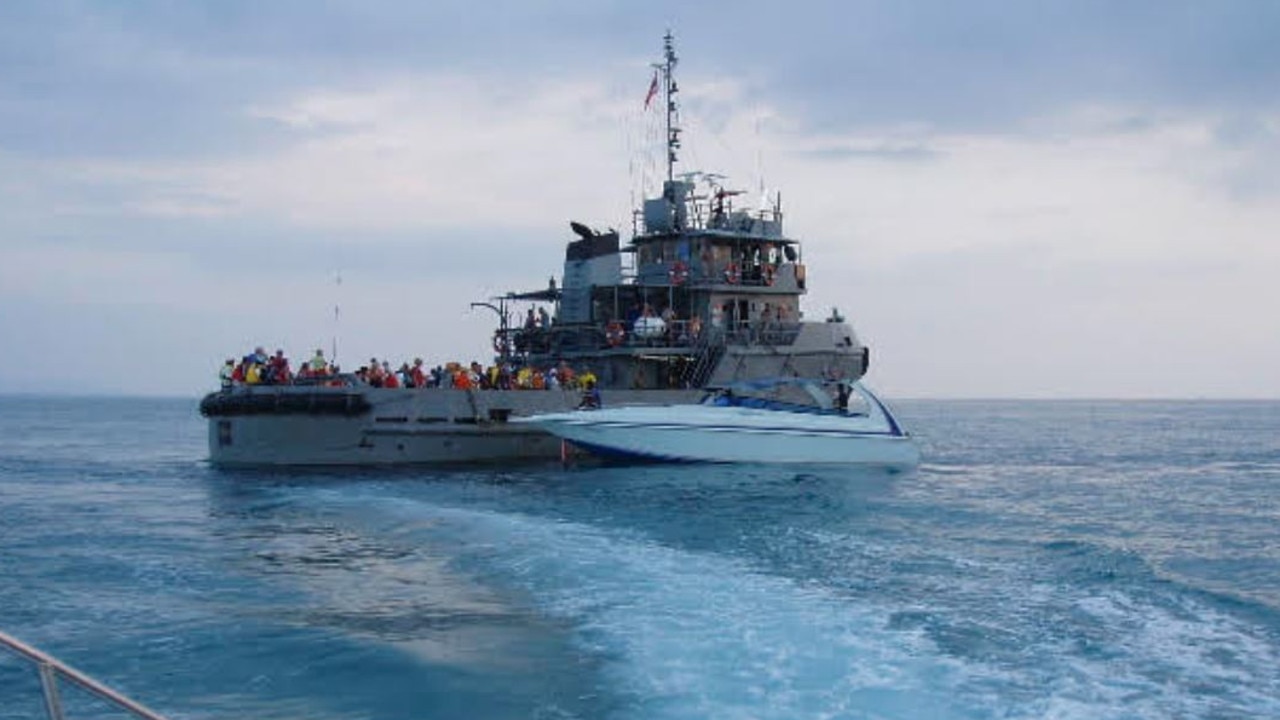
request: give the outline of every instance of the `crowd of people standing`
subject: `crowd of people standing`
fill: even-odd
[[[466,364],[451,362],[428,369],[421,358],[401,363],[398,368],[393,368],[391,361],[374,358],[352,373],[343,373],[337,365],[325,357],[322,349],[317,349],[311,359],[301,364],[295,372],[282,349],[269,356],[260,345],[237,361],[229,357],[219,372],[223,389],[244,385],[301,385],[366,386],[382,388],[430,388],[528,390],[579,390],[596,384],[596,377],[588,370],[579,373],[564,361],[550,367],[517,366],[507,362],[486,367],[477,362]]]

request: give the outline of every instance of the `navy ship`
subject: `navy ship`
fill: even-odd
[[[774,376],[855,381],[867,372],[870,352],[836,310],[822,320],[805,320],[799,305],[808,281],[800,240],[785,236],[780,195],[761,208],[749,209],[734,203],[743,193],[729,189],[722,176],[699,172],[676,173],[681,141],[673,37],[668,33],[649,99],[660,93],[665,103],[665,179],[660,196],[645,199],[634,215],[632,236],[625,244],[616,230],[599,231],[573,221],[560,282],[529,292],[513,292],[470,305],[491,308],[499,321],[493,337],[494,364],[507,375],[565,367],[593,378],[594,395],[606,406],[698,402],[703,388]],[[234,384],[204,397],[199,410],[208,420],[209,461],[217,465],[349,465],[498,462],[560,457],[562,441],[540,429],[510,419],[578,407],[583,390],[571,383],[556,389],[507,389],[507,383],[462,387],[376,388],[347,375],[335,382],[303,384]]]

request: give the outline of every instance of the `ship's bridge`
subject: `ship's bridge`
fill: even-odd
[[[780,199],[757,212],[734,207],[733,199],[744,193],[725,189],[707,176],[694,176],[705,181],[700,185],[691,179],[667,181],[661,197],[646,200],[638,218],[643,228],[632,240],[630,250],[635,253],[636,282],[642,285],[744,286],[782,294],[800,294],[805,290],[805,275],[798,241],[783,237]]]

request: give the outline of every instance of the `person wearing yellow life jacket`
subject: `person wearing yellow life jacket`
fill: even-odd
[[[247,384],[254,385],[261,383],[262,379],[262,371],[263,365],[257,363],[253,363],[248,366],[245,375],[245,380]]]

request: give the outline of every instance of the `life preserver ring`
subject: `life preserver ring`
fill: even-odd
[[[772,286],[775,280],[775,267],[771,264],[765,264],[762,268],[762,278],[765,285]]]
[[[669,278],[672,285],[681,285],[688,279],[688,267],[683,261],[676,261],[671,267],[669,271]]]
[[[611,321],[606,328],[606,339],[610,347],[616,347],[620,345],[625,338],[625,330],[619,321]]]
[[[724,276],[726,281],[730,284],[736,284],[740,281],[741,277],[739,266],[735,263],[731,263],[724,269]]]

